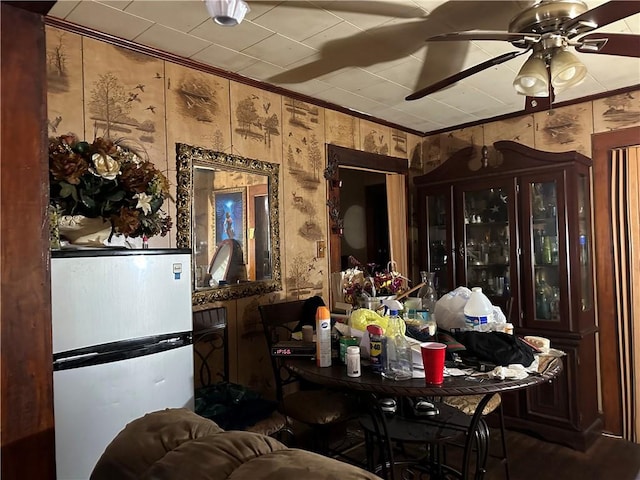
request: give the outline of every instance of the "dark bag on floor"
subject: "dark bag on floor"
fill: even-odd
[[[228,382],[222,382],[197,389],[195,397],[195,413],[214,421],[222,428],[226,430],[243,430],[270,416],[277,407],[276,402],[262,398],[261,394],[241,385]]]
[[[527,367],[533,362],[535,350],[521,339],[515,335],[508,334],[501,332],[488,332],[465,331],[455,334],[455,337],[467,350],[459,352],[463,360],[468,357],[474,357],[479,360],[497,365],[504,366],[511,364],[521,364]]]

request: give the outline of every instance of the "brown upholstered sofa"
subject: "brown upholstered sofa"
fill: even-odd
[[[289,448],[274,438],[257,433],[242,431],[225,431],[212,421],[199,416],[187,409],[168,409],[148,414],[128,424],[108,446],[93,470],[91,480],[252,480],[368,480],[379,479],[375,475],[355,466],[310,452],[298,449]]]

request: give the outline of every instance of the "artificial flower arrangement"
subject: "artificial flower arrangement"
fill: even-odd
[[[389,262],[386,269],[384,269],[374,263],[362,264],[352,256],[349,256],[349,263],[352,267],[343,272],[344,283],[343,285],[344,301],[356,306],[364,291],[369,296],[378,297],[398,295],[407,290],[407,285],[408,279],[394,269],[395,262]]]
[[[171,218],[161,209],[165,199],[169,197],[169,182],[163,173],[157,169],[150,161],[143,159],[132,150],[108,139],[98,137],[91,143],[80,141],[72,134],[49,139],[50,201],[60,215],[81,215],[91,218],[100,217],[111,224],[111,234],[120,234],[129,237],[138,237],[147,238],[158,235],[165,236],[172,226]]]

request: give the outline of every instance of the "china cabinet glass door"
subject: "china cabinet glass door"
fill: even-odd
[[[494,304],[501,307],[508,317],[512,294],[511,273],[512,257],[515,253],[513,226],[513,214],[515,202],[515,191],[513,181],[504,181],[497,184],[482,184],[468,188],[461,189],[458,194],[460,198],[458,204],[462,207],[461,218],[463,218],[461,234],[457,235],[458,271],[459,284],[466,285],[469,289],[478,285]]]
[[[593,274],[592,263],[591,240],[592,235],[589,208],[590,202],[588,177],[583,174],[579,174],[577,183],[578,189],[577,195],[579,247],[579,273],[581,281],[580,296],[580,307],[582,311],[590,311],[593,307]]]
[[[450,236],[451,228],[451,196],[450,189],[445,189],[441,192],[435,191],[426,197],[426,220],[428,245],[425,246],[427,250],[427,270],[435,273],[435,287],[439,297],[455,288],[453,280],[453,259],[450,254],[452,241]]]
[[[566,240],[568,235],[564,209],[564,192],[561,174],[548,174],[544,176],[532,177],[523,177],[523,189],[522,193],[524,218],[529,220],[524,226],[529,248],[525,248],[525,271],[529,273],[529,278],[525,279],[524,302],[531,307],[526,309],[529,314],[524,322],[530,326],[536,325],[551,328],[559,328],[566,323],[564,306],[567,300],[566,275],[562,276],[560,272],[566,272]]]

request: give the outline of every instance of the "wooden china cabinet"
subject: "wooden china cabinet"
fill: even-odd
[[[565,352],[563,374],[551,383],[503,396],[505,417],[508,426],[534,432],[544,438],[585,451],[601,432],[597,395],[596,327],[592,276],[590,174],[591,160],[577,152],[553,153],[539,151],[511,141],[499,141],[494,144],[497,159],[488,162],[488,150],[484,149],[483,160],[473,147],[462,149],[432,172],[415,178],[418,219],[420,269],[436,272],[436,287],[440,295],[463,285],[469,287],[480,286],[495,305],[500,305],[519,336],[534,335],[549,338],[552,347]]]

